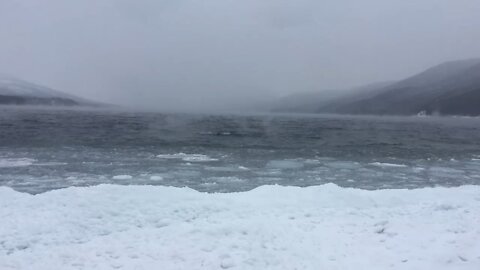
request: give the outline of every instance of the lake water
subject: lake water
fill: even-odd
[[[322,115],[203,115],[142,113],[111,111],[52,110],[3,107],[0,111],[0,186],[8,186],[20,191],[35,193],[71,186],[85,186],[101,184],[187,186],[200,191],[213,192],[225,192],[246,191],[262,185],[312,186],[331,182],[340,186],[367,189],[414,188],[434,186],[457,186],[467,184],[480,185],[480,118],[386,117],[365,117]]]

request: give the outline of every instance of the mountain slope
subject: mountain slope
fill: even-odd
[[[374,96],[365,95],[358,100],[348,101],[337,101],[323,106],[319,106],[318,112],[361,114],[402,115],[413,115],[423,111],[429,114],[454,115],[480,115],[480,59],[470,59],[445,63],[429,69],[419,74],[377,90]]]
[[[339,93],[335,91],[331,90],[329,91],[316,92],[314,91],[310,92],[296,93],[289,95],[279,99],[272,107],[273,107],[272,111],[277,112],[294,112],[311,113],[316,111],[320,106],[325,105],[334,100],[342,96],[344,93]]]
[[[273,112],[292,112],[313,113],[317,112],[320,108],[326,108],[330,106],[334,107],[346,103],[360,100],[368,96],[372,96],[377,93],[377,90],[393,83],[391,82],[380,82],[345,90],[330,90],[295,93],[279,99],[273,107]]]
[[[7,105],[36,105],[59,106],[100,106],[100,104],[78,97],[71,95],[46,87],[4,75],[0,75],[0,104]]]

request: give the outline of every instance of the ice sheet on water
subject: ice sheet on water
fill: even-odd
[[[246,180],[238,177],[227,176],[225,177],[212,177],[208,178],[208,182],[219,183],[241,183],[246,182]]]
[[[162,176],[156,175],[151,175],[149,179],[153,181],[162,181],[164,178]]]
[[[117,180],[129,180],[133,178],[131,175],[116,175],[112,177],[112,179]]]
[[[372,162],[374,163],[369,163],[369,165],[380,167],[389,168],[387,167],[394,168],[404,168],[408,167],[407,165],[403,164],[390,163],[382,162]]]
[[[22,167],[33,165],[37,160],[29,158],[0,158],[0,168]]]
[[[174,154],[161,154],[157,155],[157,158],[168,159],[179,159],[188,162],[201,162],[218,161],[218,159],[217,158],[213,158],[203,154],[194,154],[180,153],[176,153]]]
[[[479,184],[480,162],[472,160],[471,156],[464,158],[422,159],[412,160],[388,157],[372,159],[352,159],[316,156],[288,158],[288,155],[273,155],[268,152],[256,151],[257,155],[253,155],[248,158],[236,152],[226,153],[219,151],[202,151],[198,150],[184,151],[175,151],[163,150],[163,154],[156,158],[150,151],[138,154],[128,151],[112,154],[86,153],[75,158],[67,159],[78,154],[56,152],[50,156],[44,154],[32,155],[25,153],[2,153],[0,160],[0,185],[9,186],[21,191],[36,193],[61,187],[76,185],[84,186],[106,183],[186,186],[208,192],[233,192],[247,190],[257,186],[276,183],[284,185],[305,186],[328,182],[333,182],[341,185],[367,189],[390,188],[415,188],[429,186],[455,186],[467,184]],[[238,185],[233,181],[209,188],[198,188],[200,184],[211,177],[235,177],[249,180],[245,186]],[[162,176],[162,180],[150,179],[151,176]],[[117,175],[129,175],[133,178],[127,178]],[[32,177],[43,180],[31,181]],[[65,160],[67,164],[55,163]],[[55,183],[49,180],[55,180],[60,183]],[[348,182],[349,178],[356,182]],[[273,183],[272,178],[278,179]]]
[[[247,170],[249,169],[241,166],[220,166],[216,167],[208,166],[204,168],[205,170],[215,172],[231,172],[233,173]]]
[[[39,163],[36,163],[33,165],[38,166],[61,166],[68,165],[68,163],[64,162],[43,162]]]

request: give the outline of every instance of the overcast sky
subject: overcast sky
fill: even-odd
[[[225,108],[231,101],[240,102],[256,97],[261,99],[295,92],[346,88],[368,83],[403,78],[445,61],[465,58],[480,57],[480,0],[200,0],[0,0],[0,73],[4,73],[85,97],[108,102],[159,109],[185,109]]]

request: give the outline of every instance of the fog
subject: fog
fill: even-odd
[[[400,79],[445,61],[480,56],[480,1],[476,0],[342,0],[295,0],[109,0],[87,1],[46,0],[40,1],[0,0],[0,72],[94,100],[139,108],[167,110],[209,110],[248,109],[283,95],[297,92],[342,89],[374,82]]]

